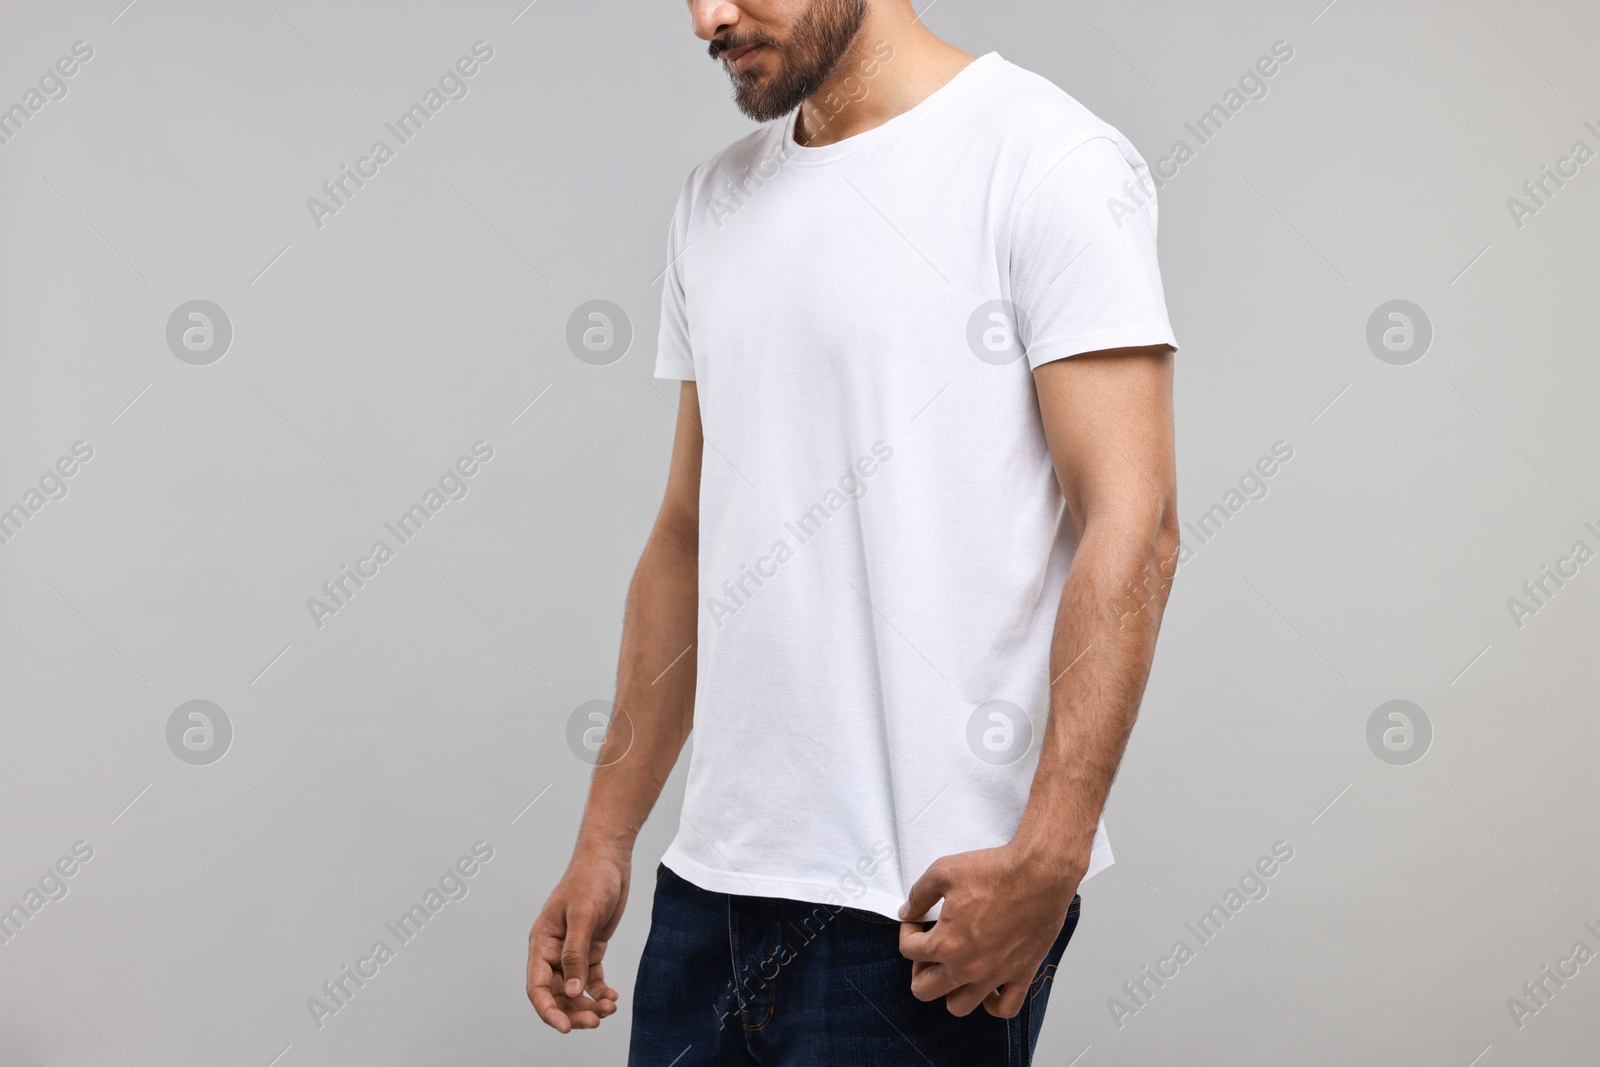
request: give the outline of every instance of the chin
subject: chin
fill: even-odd
[[[781,60],[769,55],[760,56],[751,68],[737,77],[743,84],[752,87],[762,86],[773,82],[782,71]],[[772,49],[765,50],[770,53]]]

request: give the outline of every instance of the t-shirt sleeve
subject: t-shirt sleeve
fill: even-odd
[[[1115,348],[1166,345],[1177,347],[1167,316],[1157,256],[1157,209],[1154,186],[1144,162],[1134,153],[1132,162],[1113,138],[1096,135],[1069,151],[1025,195],[1013,224],[1011,262],[1012,299],[1030,367],[1077,354]]]
[[[687,221],[689,186],[687,181],[675,209],[667,240],[667,265],[663,275],[660,323],[654,376],[663,379],[693,381],[696,377],[690,343],[685,292],[682,280],[681,265]]]

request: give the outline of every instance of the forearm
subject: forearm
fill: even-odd
[[[1144,515],[1115,522],[1089,523],[1070,569],[1059,606],[1051,656],[1050,710],[1029,800],[1014,841],[1045,862],[1063,864],[1080,877],[1089,857],[1096,828],[1138,712],[1176,562],[1178,534],[1163,505],[1147,508]]]
[[[696,677],[697,547],[694,531],[658,524],[647,544],[631,582],[625,611],[614,712],[591,782],[587,804],[575,851],[631,852],[634,840],[657,800],[691,730]]]

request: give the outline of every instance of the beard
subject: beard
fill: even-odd
[[[815,0],[795,24],[787,41],[782,43],[761,33],[712,41],[709,52],[714,60],[729,50],[751,44],[768,45],[772,51],[753,69],[741,74],[732,74],[735,104],[750,120],[768,122],[785,116],[820,89],[837,68],[860,32],[867,10],[865,0]],[[762,77],[757,71],[775,64],[778,68]]]

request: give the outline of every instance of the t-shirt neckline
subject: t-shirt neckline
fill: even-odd
[[[794,129],[801,109],[797,108],[780,125],[782,150],[791,156],[791,162],[806,164],[826,164],[842,158],[917,120],[921,116],[933,110],[956,93],[982,69],[1003,61],[998,52],[990,51],[976,58],[960,70],[948,81],[909,109],[868,130],[823,146],[802,146],[794,140]]]

